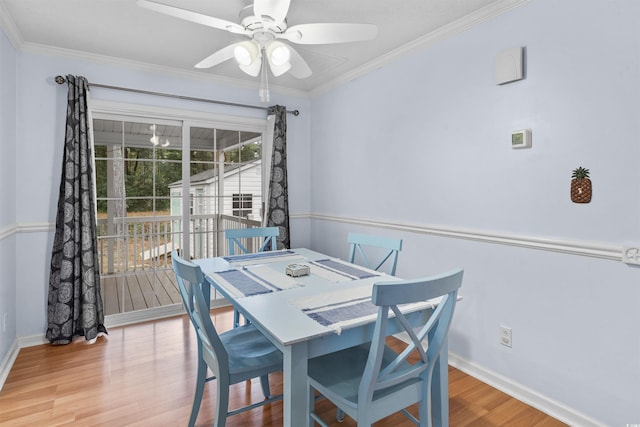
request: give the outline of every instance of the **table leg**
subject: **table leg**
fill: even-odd
[[[306,342],[301,342],[284,348],[283,355],[283,386],[284,412],[283,414],[285,427],[301,427],[308,426],[309,417],[307,384],[308,346]]]
[[[432,380],[432,388],[431,392],[432,398],[432,413],[433,425],[439,427],[449,427],[449,408],[448,385],[448,342],[446,337],[434,368]]]

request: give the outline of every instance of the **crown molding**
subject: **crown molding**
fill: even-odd
[[[15,49],[19,49],[19,47],[23,45],[24,40],[22,35],[15,24],[4,2],[4,0],[0,0],[0,28],[2,28],[11,43]]]
[[[463,17],[449,24],[439,28],[423,36],[381,56],[349,72],[343,74],[339,77],[310,91],[310,96],[315,96],[335,88],[393,62],[409,54],[429,47],[440,41],[465,31],[479,24],[520,6],[528,2],[530,0],[502,0],[492,3],[485,7]]]

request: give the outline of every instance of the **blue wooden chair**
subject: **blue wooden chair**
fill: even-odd
[[[277,250],[277,238],[279,235],[279,227],[255,227],[257,228],[233,229],[229,229],[225,231],[225,237],[228,242],[229,255],[235,255],[235,248],[237,245],[243,254],[252,252],[244,245],[250,246],[247,239],[253,239],[262,238],[264,239],[258,248],[257,252],[262,252],[265,250]],[[234,309],[234,327],[237,327],[240,323],[240,314],[237,309]],[[245,244],[241,241],[244,240]]]
[[[315,390],[331,401],[342,411],[356,420],[358,427],[370,426],[373,422],[401,410],[417,425],[423,427],[432,426],[430,393],[434,367],[446,338],[453,314],[458,290],[461,285],[463,272],[460,268],[448,273],[416,280],[376,283],[373,288],[372,299],[378,310],[372,342],[368,345],[357,346],[309,360],[308,366],[310,414],[310,424],[314,420],[324,427],[329,427],[314,411]],[[442,295],[441,301],[430,317],[418,324],[411,324],[399,309],[398,305],[428,300]],[[406,349],[399,354],[385,344],[390,309],[411,339]],[[418,402],[419,420],[409,413],[406,408]],[[413,353],[419,354],[419,360],[413,364],[407,357]],[[429,346],[424,350],[425,342]]]
[[[195,396],[188,426],[194,426],[198,415],[206,382],[216,379],[217,393],[214,426],[223,427],[228,417],[280,399],[282,396],[271,396],[270,392],[268,374],[282,370],[282,353],[252,325],[246,325],[218,334],[211,320],[209,309],[210,304],[205,298],[202,287],[211,285],[206,283],[200,267],[179,257],[176,251],[172,251],[172,261],[183,303],[196,332],[198,365]],[[229,411],[229,385],[253,379],[259,376],[265,400]],[[207,378],[207,368],[214,374]]]
[[[245,244],[249,246],[246,239],[264,238],[257,251],[253,252],[262,252],[265,250],[277,250],[277,238],[279,235],[279,227],[258,227],[254,228],[234,229],[229,229],[225,231],[225,237],[228,241],[229,255],[235,255],[235,245],[243,252],[240,253],[250,253],[251,251],[242,243],[241,239],[245,239]]]
[[[366,267],[377,271],[387,263],[387,273],[391,275],[395,275],[399,252],[402,248],[402,239],[398,239],[355,233],[349,233],[347,238],[350,248],[348,261],[352,263],[360,263]],[[371,262],[370,258],[380,260],[375,262]],[[383,251],[379,251],[373,248],[383,249]],[[370,250],[365,247],[371,247]]]

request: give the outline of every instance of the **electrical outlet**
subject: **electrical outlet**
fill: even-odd
[[[627,264],[640,265],[640,246],[623,246],[622,251],[622,261]]]
[[[500,343],[505,346],[510,347],[512,347],[512,329],[508,327],[504,326],[500,326]]]

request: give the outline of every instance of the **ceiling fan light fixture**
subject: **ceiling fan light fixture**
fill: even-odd
[[[239,65],[248,66],[255,62],[259,54],[259,48],[254,42],[250,41],[246,41],[235,46],[234,51],[234,56]]]
[[[270,68],[274,76],[279,76],[290,70],[291,66],[291,49],[284,43],[277,41],[270,41],[265,47],[265,54],[268,60]]]
[[[237,62],[241,65],[249,65],[252,61],[249,51],[243,46],[236,46],[234,50],[234,56]]]
[[[255,77],[259,74],[262,67],[262,63],[263,55],[259,52],[257,57],[253,62],[248,65],[245,65],[239,64],[239,68],[244,72],[251,76]]]
[[[270,51],[269,55],[271,63],[275,66],[281,66],[289,63],[290,57],[290,52],[289,48],[285,45],[279,45]]]

